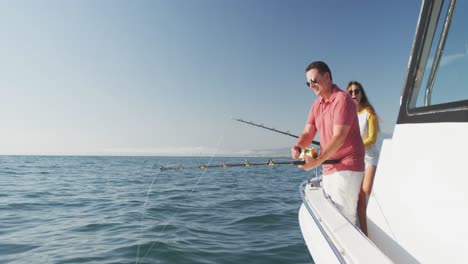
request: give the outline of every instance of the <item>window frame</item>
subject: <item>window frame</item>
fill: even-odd
[[[427,106],[416,107],[416,102],[420,89],[424,89],[425,95],[424,101],[428,103],[428,95],[430,103],[430,87],[421,87],[422,79],[432,46],[436,45],[440,46],[440,43],[433,43],[434,35],[436,31],[439,20],[444,20],[444,28],[447,24],[445,13],[441,18],[441,13],[443,6],[443,1],[437,0],[425,0],[422,5],[415,37],[408,66],[406,78],[402,96],[400,110],[396,124],[413,123],[429,123],[452,122],[468,122],[468,100],[464,100]],[[451,0],[449,4],[451,9],[456,4],[456,0]],[[431,69],[431,79],[435,76],[434,69]],[[453,10],[449,10],[448,15],[450,16]],[[435,70],[437,70],[437,65],[435,65]],[[448,21],[448,26],[450,25],[450,21]],[[434,58],[435,61],[439,58]]]

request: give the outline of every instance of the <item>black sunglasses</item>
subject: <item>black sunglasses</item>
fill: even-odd
[[[360,93],[360,89],[356,89],[354,90],[349,90],[348,92],[351,96],[354,92],[355,95],[358,95]]]
[[[310,79],[310,82],[306,82],[307,86],[310,87],[311,83],[312,83],[316,84],[317,82],[316,78],[314,77]]]

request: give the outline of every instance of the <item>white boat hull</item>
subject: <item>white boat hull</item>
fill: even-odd
[[[344,217],[324,194],[322,189],[319,185],[319,181],[315,180],[313,183],[303,183],[301,191],[304,202],[299,211],[299,223],[307,246],[313,258],[315,263],[392,263],[361,231]]]
[[[468,125],[464,123],[435,123],[433,124],[408,124],[396,126],[393,139],[384,142],[372,194],[369,201],[368,210],[368,226],[370,238],[396,263],[444,263],[451,259],[455,259],[457,263],[468,263],[468,244],[465,240],[468,236],[468,215],[466,211],[468,206],[468,196],[466,186],[468,186],[468,174],[466,168],[466,156],[463,152],[453,153],[454,145],[461,150],[468,149],[468,142],[465,138],[468,134]],[[440,136],[444,134],[444,144],[433,144]]]

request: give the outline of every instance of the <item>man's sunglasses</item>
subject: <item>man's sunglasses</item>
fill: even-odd
[[[348,92],[351,96],[354,92],[355,95],[357,95],[361,92],[360,91],[359,89],[354,89],[356,90],[349,90]]]
[[[308,88],[309,86],[310,88],[311,83],[312,83],[316,84],[317,82],[316,78],[314,77],[310,79],[310,82],[306,82]]]

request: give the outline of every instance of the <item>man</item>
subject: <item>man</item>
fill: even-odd
[[[310,64],[306,69],[307,85],[319,96],[312,104],[305,127],[296,144],[291,149],[292,159],[299,159],[301,150],[308,148],[318,131],[321,144],[320,155],[315,159],[306,155],[301,156],[306,163],[298,167],[309,170],[323,164],[323,176],[322,185],[324,190],[341,212],[345,216],[354,224],[356,224],[356,209],[364,168],[364,158],[365,150],[360,133],[355,103],[349,95],[332,82],[332,74],[327,64],[321,61],[317,61]]]

